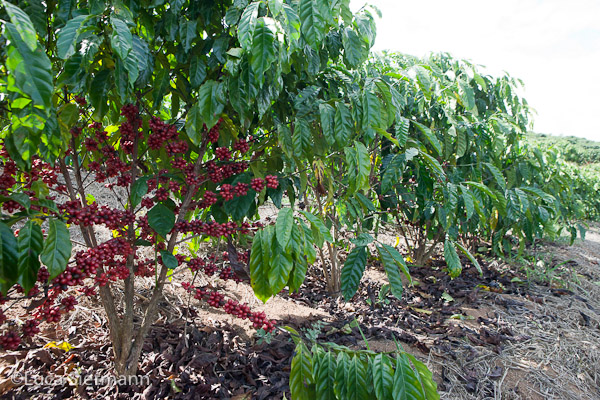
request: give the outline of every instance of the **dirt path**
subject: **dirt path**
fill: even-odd
[[[600,399],[600,230],[594,226],[588,233],[586,239],[571,246],[554,243],[546,244],[540,254],[549,272],[536,278],[554,278],[548,283],[531,285],[524,296],[501,294],[492,295],[476,310],[476,314],[495,319],[509,330],[513,339],[505,343],[500,352],[465,341],[449,352],[436,352],[430,360],[430,365],[441,379],[441,398],[449,399]],[[558,286],[561,281],[565,283],[565,287]],[[544,265],[540,262],[538,267],[544,269]],[[477,329],[477,324],[471,324],[472,328]],[[550,267],[559,265],[554,271]]]

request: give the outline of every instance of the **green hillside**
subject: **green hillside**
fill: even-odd
[[[600,163],[600,143],[583,138],[571,136],[556,136],[531,132],[526,135],[527,141],[531,144],[546,149],[553,148],[563,154],[565,160],[579,164]]]

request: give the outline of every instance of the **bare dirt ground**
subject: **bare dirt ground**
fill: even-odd
[[[475,330],[478,318],[493,318],[506,326],[518,340],[504,342],[501,351],[492,351],[473,344],[463,343],[449,353],[433,351],[434,356],[430,358],[430,366],[441,375],[444,390],[440,392],[442,399],[600,399],[600,232],[597,225],[588,232],[585,241],[579,241],[573,246],[547,242],[539,252],[549,268],[564,263],[554,271],[539,277],[543,281],[529,285],[523,295],[497,293],[489,296],[487,301],[476,309],[461,308],[476,319],[469,321]],[[546,278],[563,278],[564,286],[553,280],[549,286]]]
[[[331,341],[357,348],[365,346],[362,337],[364,333],[372,351],[394,351],[397,342],[431,367],[442,399],[600,399],[600,228],[593,225],[584,240],[570,246],[560,243],[546,243],[535,251],[539,262],[535,270],[491,258],[479,258],[485,274],[481,277],[464,259],[465,269],[459,278],[451,280],[443,269],[443,261],[436,259],[426,268],[414,268],[411,272],[418,285],[406,289],[401,301],[379,292],[386,278],[376,260],[367,271],[357,295],[350,303],[326,295],[318,263],[312,269],[299,295],[280,294],[265,305],[256,300],[248,284],[211,280],[211,284],[223,287],[230,298],[249,303],[253,310],[263,310],[281,326],[288,325],[319,341]],[[26,399],[74,398],[145,399],[164,398],[281,399],[286,392],[293,346],[287,333],[278,330],[269,344],[259,340],[247,321],[241,321],[189,298],[181,283],[191,279],[186,271],[175,276],[167,286],[159,320],[146,344],[140,369],[151,381],[143,386],[82,385],[74,381],[62,386],[18,383],[11,379],[16,373],[33,377],[64,377],[76,371],[81,375],[111,374],[111,350],[102,309],[96,304],[82,300],[75,311],[58,328],[46,326],[41,338],[28,348],[0,355],[0,394],[3,398]],[[47,342],[65,340],[75,347],[69,351],[43,347]],[[137,301],[143,302],[152,283],[149,278]]]

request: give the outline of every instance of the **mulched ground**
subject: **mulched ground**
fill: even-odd
[[[182,320],[156,325],[146,343],[140,366],[140,375],[147,379],[144,385],[113,385],[93,382],[93,377],[111,376],[111,347],[105,327],[82,319],[79,326],[70,327],[70,341],[77,347],[67,352],[54,348],[38,348],[6,353],[0,357],[6,367],[3,375],[19,373],[28,377],[30,385],[17,385],[6,379],[0,386],[3,398],[24,399],[62,399],[73,398],[96,399],[152,399],[161,398],[190,399],[280,399],[286,394],[289,399],[288,378],[294,347],[288,334],[277,330],[269,343],[260,343],[255,339],[251,339],[238,327],[222,323],[194,320],[185,328]],[[434,260],[431,268],[416,268],[412,270],[413,278],[421,284],[407,289],[401,301],[388,294],[381,294],[381,281],[363,278],[359,292],[350,303],[327,295],[321,278],[309,275],[300,294],[281,296],[292,301],[325,311],[331,316],[329,320],[298,318],[291,316],[279,324],[292,326],[311,339],[365,348],[363,334],[372,349],[393,352],[396,342],[426,361],[431,354],[458,359],[466,348],[469,352],[463,362],[474,361],[484,349],[500,354],[507,343],[528,340],[525,336],[516,335],[501,319],[485,310],[476,318],[465,313],[465,309],[476,310],[495,302],[506,308],[523,305],[517,300],[510,299],[510,295],[527,295],[523,286],[511,282],[516,273],[495,268],[482,260],[483,277],[472,266],[465,269],[460,277],[450,280],[441,260]],[[493,383],[502,377],[504,370],[495,367],[484,377],[476,371],[466,372],[460,379],[469,393],[493,393]],[[451,382],[446,369],[434,370],[440,393],[448,390]],[[76,375],[81,377],[58,385],[42,383]],[[373,265],[376,274],[380,266]]]
[[[3,398],[24,399],[66,399],[73,398],[96,399],[154,399],[165,398],[190,399],[244,399],[246,394],[251,395],[253,399],[280,399],[288,388],[289,367],[294,346],[283,333],[277,334],[271,344],[249,345],[229,326],[199,327],[187,326],[188,345],[183,339],[183,322],[155,326],[146,342],[140,366],[141,386],[111,385],[101,381],[94,381],[111,375],[111,348],[106,336],[83,342],[75,348],[67,352],[54,348],[15,352],[4,355],[3,360],[16,364],[21,377],[27,375],[31,384],[16,386],[4,393]],[[67,376],[80,376],[78,381],[68,382],[60,381]],[[56,382],[57,384],[44,385],[43,382]]]

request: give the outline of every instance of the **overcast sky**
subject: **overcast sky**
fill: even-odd
[[[377,20],[377,37],[374,50],[388,49],[419,56],[442,51],[487,67],[489,73],[494,74],[505,71],[525,82],[525,97],[536,111],[534,131],[559,135],[574,135],[600,141],[600,0],[395,0],[370,0],[369,4],[377,6],[384,16]],[[365,4],[365,0],[352,0],[351,5],[354,12]]]

